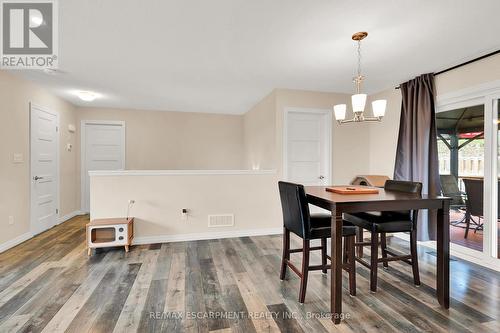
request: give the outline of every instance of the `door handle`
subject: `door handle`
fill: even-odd
[[[322,175],[321,174],[318,178],[322,180],[322,179],[326,178]]]
[[[32,178],[36,181],[44,178],[42,177],[36,176]]]

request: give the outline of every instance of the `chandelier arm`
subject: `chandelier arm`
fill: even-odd
[[[380,122],[382,119],[382,117],[363,117],[362,119],[358,118],[354,118],[348,119],[340,120],[336,121],[340,124],[354,123],[365,122]]]
[[[364,117],[364,121],[375,122],[380,122],[382,119],[382,117]]]

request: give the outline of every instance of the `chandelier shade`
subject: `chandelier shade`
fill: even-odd
[[[366,94],[356,94],[351,96],[353,113],[354,111],[355,113],[359,112],[363,112],[365,108],[367,96]]]
[[[347,110],[346,104],[339,104],[334,106],[334,110],[335,118],[338,120],[344,120],[346,116],[346,108]]]
[[[385,114],[387,102],[387,100],[376,100],[372,102],[372,104],[373,116],[376,117],[382,118]]]

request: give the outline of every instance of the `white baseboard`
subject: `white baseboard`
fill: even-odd
[[[80,215],[84,215],[84,212],[80,211],[81,210],[77,210],[63,216],[60,216],[58,219],[58,224],[65,222],[74,217]]]
[[[187,241],[206,240],[215,239],[232,238],[252,236],[259,236],[281,234],[283,231],[282,227],[277,228],[255,229],[229,231],[210,232],[202,233],[197,233],[181,234],[135,237],[133,241],[133,245],[152,244],[159,243],[178,242]]]
[[[3,243],[4,244],[0,244],[0,253],[1,253],[25,241],[33,237],[32,233],[31,232],[27,232],[13,239]]]

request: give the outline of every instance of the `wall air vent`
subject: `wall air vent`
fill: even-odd
[[[234,226],[234,214],[219,214],[215,215],[208,215],[208,227],[229,227]]]

